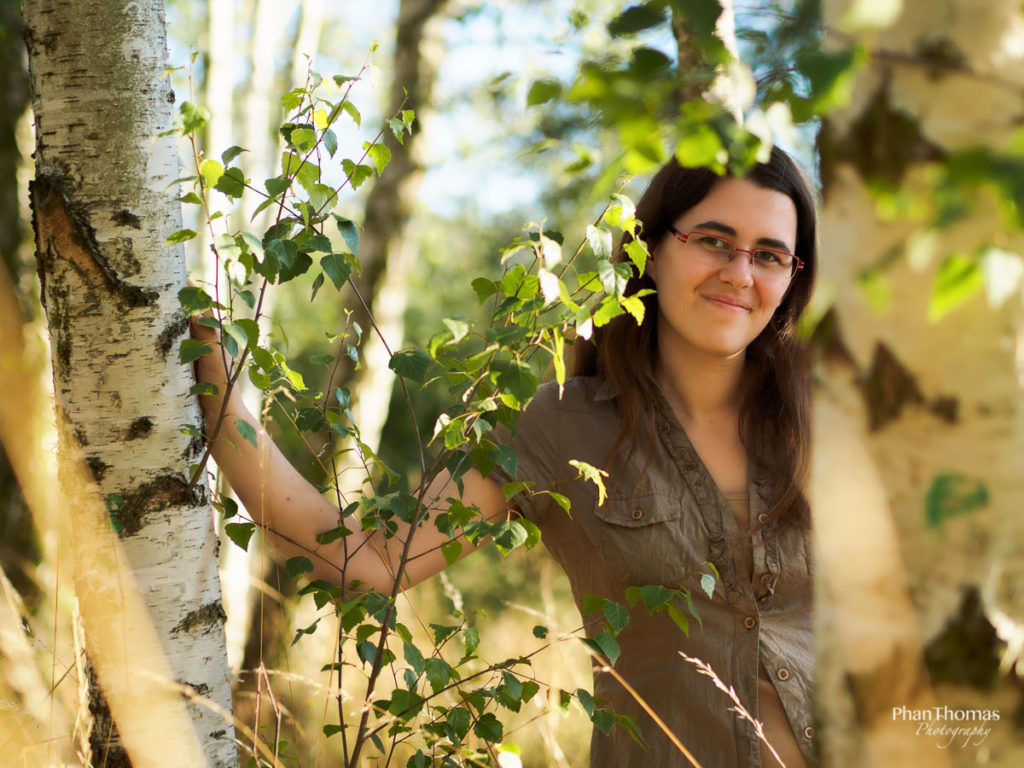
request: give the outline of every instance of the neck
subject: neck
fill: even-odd
[[[746,355],[742,353],[726,358],[711,356],[694,350],[659,344],[655,376],[671,406],[684,422],[699,422],[718,419],[724,416],[737,417],[740,406],[740,393]]]

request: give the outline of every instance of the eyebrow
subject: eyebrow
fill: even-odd
[[[699,230],[711,229],[716,230],[734,238],[738,236],[737,231],[731,226],[714,220],[710,220],[705,222],[695,225],[694,229]],[[784,251],[788,253],[790,250],[789,246],[783,241],[773,238],[762,237],[757,240],[757,244]]]

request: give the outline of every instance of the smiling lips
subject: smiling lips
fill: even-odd
[[[751,311],[751,307],[737,298],[725,295],[704,295],[703,297],[710,302],[723,308],[733,311]]]

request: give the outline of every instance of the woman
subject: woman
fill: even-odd
[[[566,571],[579,606],[588,593],[625,603],[625,587],[653,584],[690,587],[702,621],[684,635],[664,613],[650,615],[638,604],[618,638],[623,653],[614,668],[705,767],[777,765],[749,723],[737,718],[724,694],[678,653],[704,660],[764,725],[767,737],[790,768],[813,762],[810,694],[813,676],[809,510],[801,488],[807,462],[809,402],[794,326],[811,295],[815,270],[815,209],[807,184],[789,156],[777,149],[741,179],[670,163],[655,176],[636,209],[650,255],[645,274],[632,280],[627,293],[650,286],[642,325],[623,315],[597,332],[591,345],[584,345],[560,400],[555,386],[546,385],[520,417],[515,435],[499,434],[518,451],[518,478],[569,497],[573,514],[567,515],[544,494],[522,494],[511,502],[514,510],[541,525],[545,545]],[[372,538],[340,571],[345,552],[358,544],[352,537],[317,547],[315,535],[337,524],[337,508],[301,478],[268,440],[262,455],[234,433],[214,444],[214,457],[254,519],[269,527],[286,557],[316,550],[314,578],[358,580],[389,593],[398,557]],[[593,737],[590,766],[681,766],[690,764],[613,675],[597,671],[594,692],[615,710],[636,716],[648,745],[641,750],[621,727]],[[463,502],[478,506],[487,520],[505,519],[509,510],[500,485],[512,479],[499,469],[486,479],[472,469],[464,478]],[[414,584],[446,567],[438,546],[445,538],[428,524],[416,532],[407,569],[408,584]],[[576,477],[570,458],[608,469],[608,498],[599,505],[595,487]],[[694,576],[709,561],[720,576],[710,600],[696,585]],[[220,355],[207,355],[198,365],[201,380],[224,382]],[[427,497],[443,499],[455,494],[446,476],[436,480]],[[216,397],[202,402],[211,428],[221,406]],[[226,411],[256,423],[234,396]],[[589,621],[588,633],[600,630],[598,621]]]

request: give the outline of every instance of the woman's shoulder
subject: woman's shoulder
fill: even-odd
[[[556,382],[549,382],[541,385],[526,408],[525,413],[533,417],[545,417],[557,414],[570,414],[588,419],[604,420],[617,418],[613,402],[614,392],[604,379],[590,376],[578,376],[567,379],[562,387]]]

